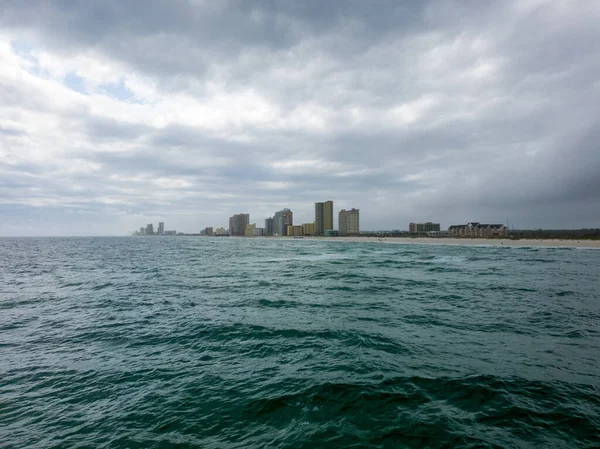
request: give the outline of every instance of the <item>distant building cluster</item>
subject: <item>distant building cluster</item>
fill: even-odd
[[[200,231],[199,235],[209,236],[239,236],[250,237],[283,236],[295,237],[312,236],[355,236],[360,235],[360,211],[356,208],[338,210],[338,229],[334,229],[334,204],[332,200],[314,203],[315,211],[314,221],[300,224],[294,224],[294,213],[288,208],[284,208],[274,213],[272,217],[266,218],[262,228],[250,222],[250,215],[246,213],[235,214],[229,218],[229,227],[206,227]],[[416,236],[441,237],[492,238],[509,236],[509,230],[506,225],[475,222],[450,226],[447,230],[442,230],[440,223],[428,222],[418,223],[412,221],[409,225],[409,234]],[[159,222],[156,231],[152,222],[132,233],[139,236],[158,235],[198,235],[178,233],[174,230],[165,230],[165,222]],[[392,234],[402,235],[404,231],[391,231]],[[378,235],[390,231],[376,231]]]
[[[508,237],[509,231],[507,226],[502,224],[484,224],[477,222],[470,222],[466,224],[456,225],[451,225],[446,232],[440,229],[440,223],[425,222],[427,223],[417,223],[411,222],[409,225],[409,233],[416,235],[439,236],[464,237]]]
[[[151,223],[144,226],[140,227],[139,231],[136,231],[132,234],[137,235],[175,235],[178,233],[174,230],[165,230],[164,222],[159,222],[155,233],[154,229],[154,225]]]
[[[250,223],[250,215],[246,213],[235,214],[229,218],[229,228],[217,228],[215,232],[212,227],[206,227],[199,233],[209,236],[243,236],[247,237],[270,236],[288,236],[292,237],[311,236],[356,235],[360,234],[359,209],[353,208],[349,210],[342,209],[339,213],[339,231],[334,229],[334,201],[315,202],[315,218],[313,222],[294,224],[294,215],[292,210],[285,208],[275,212],[273,216],[265,219],[264,227],[259,227],[254,223]]]

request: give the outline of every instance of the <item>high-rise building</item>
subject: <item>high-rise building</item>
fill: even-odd
[[[287,226],[293,225],[293,212],[289,209],[283,209],[282,213],[284,225],[284,229],[287,229]]]
[[[333,230],[333,201],[329,200],[325,202],[319,202],[315,203],[315,235],[324,235],[326,230]]]
[[[249,214],[239,214],[240,216],[240,229],[242,233],[244,232],[246,228],[250,223],[250,218]]]
[[[273,219],[273,235],[281,236],[284,235],[283,224],[283,220],[282,211],[278,211],[274,214]]]
[[[268,236],[272,236],[274,232],[273,229],[274,223],[274,219],[271,217],[266,219],[265,220],[264,235]]]
[[[142,226],[141,228],[140,226],[140,230],[139,234],[141,235],[145,235],[146,229],[146,228]]]
[[[245,230],[249,223],[249,214],[240,213],[232,216],[229,220],[229,229],[230,235],[236,235],[241,236],[245,235]]]
[[[242,228],[240,222],[240,214],[233,216],[233,224],[234,222],[232,235],[242,235],[246,228]]]
[[[293,224],[293,212],[289,209],[285,208],[280,211],[276,212],[273,218],[273,235],[277,235],[282,236],[287,235],[287,226]]]
[[[315,205],[315,224],[314,235],[324,235],[324,203],[318,201]]]
[[[342,209],[339,213],[339,234],[344,235],[356,235],[360,233],[359,226],[359,209],[353,208],[349,210]]]
[[[146,226],[146,230],[145,234],[148,235],[153,235],[154,233],[153,228],[153,224],[151,223]]]
[[[325,231],[334,229],[334,206],[333,201],[330,201],[330,200],[325,202],[324,207],[324,229]]]
[[[158,233],[159,235],[163,235],[164,233],[164,222],[159,222],[158,225]]]

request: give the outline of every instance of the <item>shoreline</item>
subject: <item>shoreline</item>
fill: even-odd
[[[556,239],[522,239],[518,240],[491,238],[431,238],[379,237],[322,237],[304,236],[300,238],[290,237],[265,237],[268,238],[281,238],[291,240],[310,240],[334,242],[360,242],[377,243],[410,244],[446,245],[461,246],[494,246],[519,247],[571,248],[600,249],[600,240],[578,240]]]

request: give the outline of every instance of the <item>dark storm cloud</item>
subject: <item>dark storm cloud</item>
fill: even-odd
[[[477,1],[379,2],[205,1],[37,1],[4,3],[0,20],[0,126],[0,202],[6,207],[45,207],[86,210],[85,221],[96,213],[114,216],[114,228],[101,219],[106,233],[119,233],[159,217],[194,231],[202,225],[223,225],[232,211],[248,210],[258,222],[278,208],[292,205],[301,221],[311,220],[313,201],[333,198],[340,207],[359,207],[365,228],[404,228],[410,220],[436,220],[445,225],[468,220],[503,221],[510,215],[523,227],[600,226],[598,207],[600,203],[597,99],[600,89],[600,5],[593,1]],[[11,214],[12,230],[18,229],[18,214]],[[213,222],[196,223],[200,215]]]
[[[378,37],[392,30],[398,33],[407,33],[418,28],[422,21],[422,3],[418,1],[400,2],[382,0],[366,3],[358,1],[338,2],[323,2],[316,0],[301,2],[270,0],[247,2],[242,0],[214,2],[178,0],[168,2],[153,0],[142,2],[122,2],[115,0],[91,0],[87,2],[34,0],[27,2],[12,2],[4,6],[3,23],[27,28],[32,27],[63,44],[78,46],[101,45],[110,40],[111,36],[154,37],[159,34],[179,36],[192,43],[211,43],[213,49],[242,49],[253,45],[275,49],[288,47],[303,39],[329,33],[343,21],[359,22],[363,38]]]

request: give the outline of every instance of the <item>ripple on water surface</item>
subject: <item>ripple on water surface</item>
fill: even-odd
[[[440,246],[260,239],[175,238],[133,238],[0,239],[0,448],[107,447],[213,447],[218,448],[309,447],[531,447],[590,448],[600,446],[600,308],[599,283],[600,251],[565,249]]]

